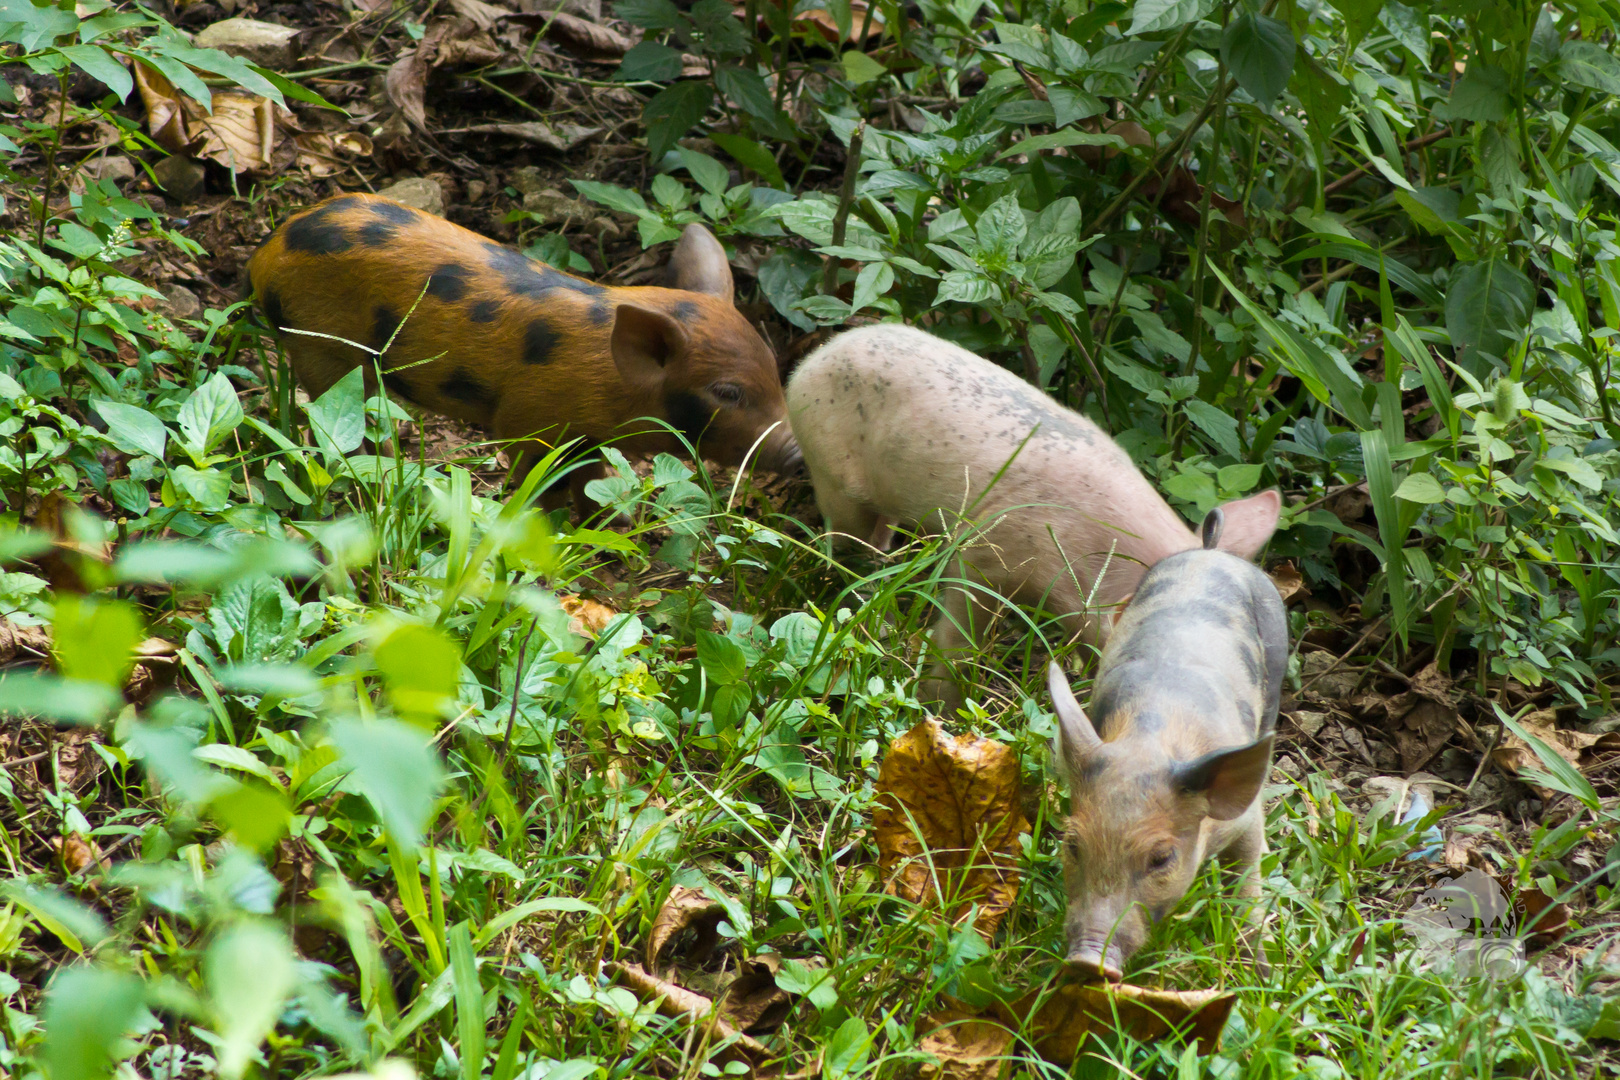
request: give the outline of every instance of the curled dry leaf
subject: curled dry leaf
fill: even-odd
[[[425,88],[429,67],[422,55],[422,48],[418,48],[402,56],[389,67],[384,78],[384,90],[389,100],[400,112],[409,124],[419,130],[426,130],[425,103]]]
[[[450,0],[450,6],[458,15],[472,24],[480,31],[489,31],[499,19],[512,15],[508,9],[478,0]]]
[[[19,625],[8,620],[0,620],[0,663],[8,663],[19,660],[46,660],[49,656],[51,641],[48,628],[41,626],[29,626]]]
[[[1555,713],[1549,709],[1529,714],[1519,721],[1520,726],[1547,745],[1572,766],[1584,774],[1589,774],[1607,765],[1620,755],[1620,732],[1611,732],[1599,735],[1554,727]],[[1499,745],[1492,753],[1493,760],[1501,767],[1516,776],[1522,776],[1525,770],[1544,771],[1544,767],[1534,750],[1526,743],[1510,732],[1504,731]],[[1530,784],[1531,789],[1545,802],[1557,797],[1555,792]]]
[[[780,1027],[794,1006],[795,998],[777,985],[775,976],[781,965],[781,956],[767,952],[744,961],[735,976],[726,987],[720,1008],[723,1019],[739,1030],[753,1034],[766,1034]]]
[[[718,942],[718,925],[725,915],[724,907],[698,889],[675,885],[655,917],[649,936],[645,956],[647,969],[658,972],[663,954],[670,950],[685,933],[692,932],[693,940],[683,951],[685,958],[694,963],[700,962],[710,954]],[[564,607],[568,610],[568,600],[563,601]],[[578,601],[587,604],[591,601]]]
[[[372,141],[364,134],[357,132],[314,132],[295,136],[296,162],[299,168],[316,178],[331,175],[347,167],[348,159],[370,157],[373,151]]]
[[[1009,908],[1017,890],[1018,836],[1029,828],[1020,806],[1018,758],[1002,744],[972,735],[950,737],[937,721],[929,718],[892,742],[879,774],[874,822],[881,866],[890,892],[921,905],[941,905],[940,887],[953,906],[952,923],[965,918],[976,903],[980,908],[976,926],[988,939]]]
[[[1011,1004],[996,1007],[1003,1024],[1022,1030],[1041,1056],[1064,1065],[1072,1062],[1089,1034],[1119,1030],[1142,1042],[1159,1041],[1175,1033],[1195,1040],[1199,1054],[1210,1054],[1219,1046],[1219,1037],[1236,999],[1235,994],[1215,990],[1173,991],[1158,990],[1127,984],[1092,984],[1064,983],[1049,991],[1035,991]]]
[[[996,1080],[1005,1074],[1010,1060],[1008,1052],[1015,1035],[1001,1022],[955,1009],[946,1009],[927,1017],[923,1023],[933,1028],[920,1040],[919,1049],[938,1059],[938,1063],[924,1063],[918,1071],[923,1080]]]
[[[1310,596],[1310,591],[1304,584],[1302,575],[1296,566],[1292,561],[1285,561],[1272,569],[1269,574],[1280,596],[1285,603],[1291,602],[1297,595],[1302,600]]]
[[[615,61],[620,58],[634,46],[634,40],[606,26],[559,10],[555,12],[543,12],[509,15],[506,21],[515,22],[545,34],[546,39],[554,42],[574,54],[590,60]]]
[[[715,1009],[711,999],[653,975],[634,963],[611,963],[605,966],[608,973],[645,1000],[656,1000],[658,1011],[663,1015],[697,1025],[707,1036],[707,1042],[712,1044],[730,1040],[730,1046],[719,1055],[724,1060],[740,1060],[753,1065],[772,1056],[765,1046],[727,1023]]]
[[[606,629],[620,613],[600,603],[575,595],[560,598],[560,605],[570,617],[569,631],[583,636],[594,637]],[[693,893],[698,891],[677,886],[672,894],[683,891]]]
[[[238,91],[215,91],[211,96],[211,112],[178,91],[162,73],[139,62],[132,65],[135,80],[147,110],[147,128],[156,142],[172,153],[214,160],[238,173],[262,171],[270,165],[278,137],[278,117],[276,104],[260,96]]]
[[[1423,768],[1451,739],[1462,727],[1456,711],[1457,697],[1448,678],[1431,663],[1414,676],[1407,691],[1384,700],[1382,704],[1389,718],[1389,729],[1401,754],[1403,770],[1409,774]]]
[[[100,864],[104,869],[106,864],[94,842],[77,833],[72,833],[51,839],[52,846],[56,848],[59,854],[63,870],[69,876],[79,875]]]
[[[601,134],[605,130],[600,127],[589,127],[568,122],[517,121],[476,125],[456,130],[465,132],[503,135],[519,139],[560,153],[571,149]]]

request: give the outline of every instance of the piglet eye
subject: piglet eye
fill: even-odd
[[[726,404],[738,404],[742,399],[743,393],[740,387],[734,384],[720,383],[710,387],[710,393],[719,401]]]
[[[1080,857],[1080,846],[1076,840],[1072,839],[1068,839],[1065,843],[1065,847],[1068,855],[1072,858],[1078,860]]]
[[[1175,847],[1165,847],[1154,852],[1149,858],[1149,871],[1163,871],[1175,862],[1177,852]]]

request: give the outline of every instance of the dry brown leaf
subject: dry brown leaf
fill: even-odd
[[[605,969],[619,981],[646,1000],[656,1000],[658,1011],[666,1016],[700,1025],[707,1033],[709,1044],[735,1039],[728,1048],[719,1055],[722,1059],[737,1059],[754,1064],[771,1057],[770,1051],[755,1039],[735,1029],[716,1012],[711,999],[650,974],[635,963],[609,963]]]
[[[315,178],[334,174],[347,166],[347,158],[370,157],[373,151],[373,144],[367,136],[358,132],[314,132],[295,136],[296,164]]]
[[[754,1034],[766,1034],[779,1028],[792,1010],[797,999],[777,986],[775,976],[781,965],[781,956],[766,952],[741,963],[737,975],[727,986],[720,1007],[722,1018],[739,1030]]]
[[[536,30],[542,30],[546,37],[572,52],[587,59],[615,60],[623,56],[636,43],[631,38],[603,25],[562,11],[551,13],[539,13],[511,16],[508,21],[520,23]]]
[[[19,625],[8,620],[0,619],[0,663],[9,663],[19,659],[35,659],[43,661],[49,658],[51,642],[48,628],[41,626],[29,626]]]
[[[469,23],[462,22],[440,44],[433,63],[433,67],[479,67],[497,63],[507,54],[497,44],[489,33],[476,29]],[[463,29],[472,31],[462,34]]]
[[[384,81],[384,89],[389,100],[412,126],[420,130],[426,130],[425,103],[425,88],[429,67],[422,54],[423,48],[419,47],[404,55],[388,68]]]
[[[846,44],[860,44],[862,40],[862,28],[867,25],[868,10],[870,5],[862,0],[851,0],[851,23],[847,37],[840,34],[837,22],[827,10],[818,8],[798,12],[792,16],[792,30],[807,34],[818,34],[829,43],[839,42],[841,37]],[[881,39],[885,25],[883,12],[872,10],[870,23],[864,40]],[[769,30],[765,16],[761,15],[758,20],[762,29]]]
[[[93,745],[98,739],[98,732],[81,730],[70,730],[60,733],[58,745],[54,752],[56,775],[62,785],[74,791],[84,790],[98,779],[105,767],[104,761]]]
[[[1142,1042],[1161,1040],[1176,1032],[1195,1040],[1200,1054],[1210,1054],[1219,1047],[1219,1036],[1235,1002],[1235,994],[1216,990],[1164,991],[1127,984],[1091,984],[1065,983],[1050,991],[1035,991],[1014,1003],[997,1007],[1005,1025],[1023,1030],[1040,1055],[1059,1064],[1070,1064],[1089,1034],[1119,1030]]]
[[[1282,600],[1287,603],[1298,594],[1304,593],[1299,599],[1307,598],[1311,592],[1306,587],[1301,573],[1292,561],[1286,561],[1273,568],[1269,574]]]
[[[921,1039],[919,1049],[939,1059],[938,1064],[924,1063],[918,1072],[924,1080],[996,1080],[1005,1074],[1010,1060],[1008,1054],[1014,1035],[1000,1022],[954,1009],[945,1009],[924,1019],[923,1024],[933,1028]]]
[[[1569,927],[1570,915],[1567,905],[1552,898],[1539,888],[1533,886],[1518,890],[1515,901],[1518,917],[1518,932],[1526,937],[1526,945],[1533,949],[1547,948],[1561,939]]]
[[[724,907],[698,889],[675,885],[655,918],[649,935],[645,956],[647,968],[653,971],[659,970],[661,957],[687,931],[694,933],[694,941],[683,951],[686,959],[694,963],[700,962],[711,953],[718,942],[718,925],[725,915]],[[563,605],[567,611],[569,602],[565,599]],[[579,601],[585,605],[593,602]]]
[[[976,736],[949,737],[937,720],[929,718],[892,742],[880,771],[874,824],[881,866],[890,892],[921,905],[939,905],[936,881],[956,905],[951,917],[953,923],[965,918],[974,904],[981,905],[976,927],[990,938],[1017,893],[1018,836],[1029,828],[1020,806],[1018,759],[1005,745]]]
[[[515,138],[559,152],[565,152],[602,133],[604,129],[600,127],[590,127],[567,122],[518,121],[477,125],[455,130],[465,132],[504,135]]]
[[[161,72],[137,62],[132,69],[147,112],[147,125],[154,141],[172,153],[214,160],[239,173],[260,171],[269,166],[278,137],[278,115],[274,103],[263,97],[239,91],[220,90],[212,93],[211,112],[178,91]]]
[[[76,528],[76,515],[82,515],[81,511],[58,490],[40,499],[33,525],[52,537],[52,547],[33,559],[55,592],[89,593],[104,584],[112,558],[112,542],[84,539],[87,530]]]
[[[1620,732],[1597,735],[1554,727],[1555,713],[1550,709],[1528,714],[1519,721],[1520,726],[1551,748],[1568,763],[1584,774],[1592,772],[1620,752]],[[1515,776],[1522,776],[1525,769],[1544,771],[1545,767],[1529,745],[1510,732],[1503,731],[1500,745],[1491,753],[1495,763]],[[1558,794],[1532,784],[1526,784],[1544,801],[1551,801]]]
[[[620,613],[600,603],[575,595],[560,597],[560,605],[570,617],[569,631],[584,636],[593,637],[605,630]],[[672,899],[676,892],[696,893],[698,891],[677,886],[672,893]]]
[[[497,21],[512,14],[511,10],[478,0],[450,0],[450,6],[457,14],[471,23],[480,31],[489,31]]]
[[[52,846],[57,849],[64,872],[69,876],[80,875],[100,863],[104,865],[99,849],[92,841],[77,833],[71,833],[52,839]]]

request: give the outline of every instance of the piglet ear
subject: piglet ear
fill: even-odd
[[[1219,506],[1222,522],[1217,543],[1220,549],[1250,560],[1256,557],[1269,540],[1278,525],[1281,503],[1280,493],[1274,489]]]
[[[1207,816],[1217,820],[1231,820],[1240,816],[1254,803],[1269,772],[1272,755],[1274,736],[1267,735],[1248,745],[1216,752],[1177,768],[1174,777],[1177,787],[1185,794],[1203,796],[1208,802]]]
[[[630,303],[617,305],[611,339],[611,351],[615,364],[627,384],[642,389],[654,389],[662,385],[667,366],[685,351],[687,343],[686,334],[679,322],[663,312]]]
[[[678,242],[666,272],[667,287],[712,295],[729,303],[734,298],[734,279],[723,245],[707,228],[700,224],[693,223],[687,226]]]
[[[1062,670],[1055,661],[1049,664],[1048,683],[1059,725],[1060,759],[1071,778],[1078,774],[1087,759],[1102,744],[1095,730],[1078,703]]]

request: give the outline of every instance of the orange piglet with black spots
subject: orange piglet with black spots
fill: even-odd
[[[354,194],[333,197],[289,219],[262,244],[246,265],[252,290],[307,393],[317,396],[362,363],[370,391],[379,367],[385,388],[409,404],[483,427],[507,447],[519,475],[548,447],[579,437],[592,447],[611,443],[627,453],[683,452],[680,441],[659,420],[682,433],[704,457],[725,465],[741,465],[753,447],[759,465],[784,473],[798,469],[801,455],[788,426],[783,392],[773,351],[733,305],[733,277],[722,244],[702,225],[688,225],[670,260],[666,287],[607,287],[565,274],[448,221],[379,196]],[[570,473],[570,487],[582,515],[594,508],[582,494],[586,481],[604,473],[599,456]],[[386,350],[379,359],[347,342]]]

